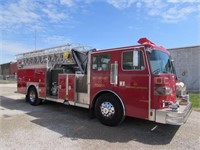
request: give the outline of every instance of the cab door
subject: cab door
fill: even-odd
[[[126,50],[122,51],[121,56],[121,64],[119,68],[119,76],[118,74],[119,79],[118,82],[119,90],[121,97],[122,97],[126,107],[126,112],[128,116],[130,116],[144,119],[148,119],[148,113],[149,93],[149,77],[148,72],[147,65],[145,61],[145,56],[143,48],[133,48],[135,49]]]

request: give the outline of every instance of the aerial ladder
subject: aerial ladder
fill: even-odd
[[[32,67],[33,68],[37,68],[42,66],[46,66],[48,68],[52,68],[57,64],[73,64],[77,63],[78,66],[81,66],[79,60],[79,56],[77,56],[77,53],[84,54],[88,51],[92,49],[92,48],[88,46],[84,46],[78,43],[73,43],[75,44],[68,44],[60,46],[53,47],[35,51],[23,53],[16,55],[17,62],[18,66],[18,68],[28,68]]]

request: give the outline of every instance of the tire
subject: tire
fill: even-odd
[[[119,99],[114,95],[110,93],[108,93],[106,94],[100,95],[97,100],[95,106],[95,114],[100,122],[105,125],[111,126],[115,126],[120,124],[124,119],[125,118],[125,114],[121,103]]]
[[[28,92],[27,97],[27,102],[28,100],[30,104],[34,106],[40,105],[42,101],[40,101],[42,100],[38,98],[37,92],[35,88],[33,87],[31,87]]]

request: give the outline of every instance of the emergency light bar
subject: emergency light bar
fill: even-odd
[[[155,45],[153,42],[146,38],[140,38],[138,41],[139,44],[151,44]]]

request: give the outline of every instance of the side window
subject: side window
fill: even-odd
[[[109,54],[98,54],[94,56],[93,55],[92,64],[92,69],[98,71],[108,71],[110,69],[109,66],[110,62],[110,58]]]
[[[122,58],[123,63],[122,61],[123,66],[123,70],[144,70],[144,62],[143,55],[142,51],[136,50],[132,50],[134,51],[123,52],[123,60]]]

